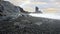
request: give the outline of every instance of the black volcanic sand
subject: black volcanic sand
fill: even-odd
[[[44,18],[31,17],[26,17],[20,16],[20,17],[16,19],[12,22],[6,22],[8,21],[0,22],[0,33],[3,34],[43,34],[41,33],[46,34],[60,34],[60,25],[59,27],[60,23],[60,20],[57,20]]]

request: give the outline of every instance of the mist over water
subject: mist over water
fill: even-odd
[[[35,17],[41,17],[45,18],[56,19],[60,20],[60,15],[55,14],[51,14],[47,13],[46,15],[46,13],[42,14],[38,13],[31,13],[28,15]]]

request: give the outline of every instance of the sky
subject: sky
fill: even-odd
[[[9,1],[15,5],[22,7],[23,9],[30,12],[34,12],[35,10],[36,5],[38,8],[39,6],[39,10],[40,10],[44,13],[49,13],[60,14],[60,0],[7,0],[5,1]]]

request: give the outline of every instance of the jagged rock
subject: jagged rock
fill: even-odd
[[[37,6],[35,8],[35,13],[42,13],[42,10],[41,12]]]
[[[20,11],[18,7],[16,6],[15,6],[9,2],[7,1],[2,1],[0,4],[0,21],[4,20],[8,20],[12,19],[17,18],[20,13],[19,11]]]

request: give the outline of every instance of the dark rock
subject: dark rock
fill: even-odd
[[[41,12],[37,6],[35,8],[35,13],[42,13],[42,10]]]
[[[19,10],[20,9],[9,2],[7,1],[2,1],[0,4],[0,21],[4,20],[8,20],[17,18],[20,13]]]

